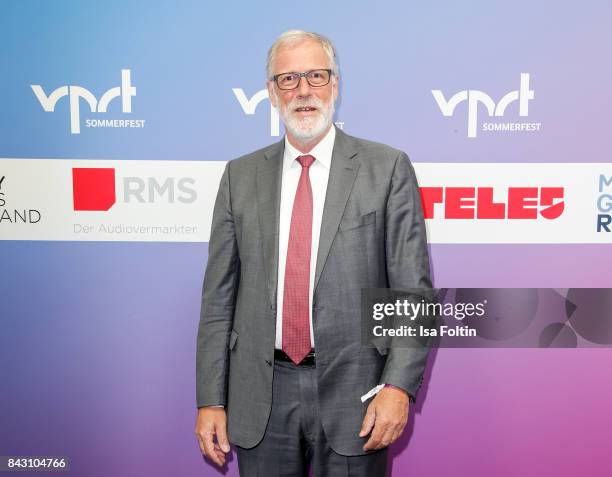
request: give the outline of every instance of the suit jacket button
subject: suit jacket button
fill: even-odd
[[[266,362],[268,366],[271,366],[272,364],[270,360],[266,360],[265,362]]]

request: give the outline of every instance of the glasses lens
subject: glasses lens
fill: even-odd
[[[282,74],[277,77],[277,83],[280,89],[292,89],[296,87],[300,79],[299,75],[292,73],[285,73],[287,74]]]
[[[307,77],[308,81],[311,86],[322,86],[328,83],[330,79],[330,75],[329,71],[321,69],[322,70],[314,70],[308,73]]]

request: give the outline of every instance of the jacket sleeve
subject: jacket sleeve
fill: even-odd
[[[212,405],[226,405],[227,384],[229,360],[228,347],[231,332],[240,273],[240,265],[230,193],[230,162],[228,162],[222,177],[215,203],[208,249],[208,258],[202,291],[200,318],[197,337],[196,364],[196,395],[197,407]]]
[[[396,160],[387,201],[385,228],[385,240],[387,275],[390,288],[400,290],[422,289],[428,298],[432,295],[425,224],[417,179],[412,166],[407,155],[402,152]],[[390,347],[380,382],[403,388],[414,400],[421,384],[426,364],[429,347]]]

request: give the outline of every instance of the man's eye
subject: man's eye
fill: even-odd
[[[295,75],[286,75],[282,77],[281,76],[281,81],[284,82],[291,82],[295,80]]]
[[[320,72],[313,72],[310,74],[311,78],[316,79],[321,79],[323,76],[324,75]]]

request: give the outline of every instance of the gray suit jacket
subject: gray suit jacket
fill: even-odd
[[[427,349],[407,348],[379,349],[361,346],[360,301],[362,288],[373,287],[402,289],[431,287],[424,221],[416,177],[406,154],[387,146],[353,137],[337,129],[322,221],[316,269],[313,302],[313,322],[320,409],[323,428],[333,449],[342,455],[362,455],[365,439],[357,436],[369,401],[361,404],[360,397],[379,383],[394,384],[416,396],[427,359]],[[229,162],[223,174],[214,209],[207,267],[203,287],[201,313],[197,342],[196,375],[197,407],[221,404],[226,406],[230,441],[242,447],[250,448],[258,444],[264,435],[271,407],[275,335],[280,185],[284,145],[282,141]]]

